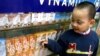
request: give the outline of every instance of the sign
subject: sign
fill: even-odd
[[[100,0],[9,0],[11,1],[7,0],[0,0],[0,13],[9,13],[14,12],[12,13],[21,12],[71,12],[75,6],[79,3],[83,1],[89,1],[95,4],[98,12],[100,12]]]

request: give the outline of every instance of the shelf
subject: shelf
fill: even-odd
[[[66,26],[66,21],[64,22],[60,22],[52,24],[39,25],[35,26],[31,26],[19,28],[10,29],[0,30],[0,37],[7,38],[5,37],[9,38],[7,37],[13,37],[17,36],[24,35],[32,33],[32,34],[38,32],[44,31],[53,30],[61,29],[61,26],[64,26],[65,29],[67,27],[68,29],[69,24],[68,26],[69,22],[67,22],[68,24]]]

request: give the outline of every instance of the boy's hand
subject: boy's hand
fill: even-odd
[[[40,42],[40,43],[43,47],[45,44],[48,44],[48,40],[42,39]]]

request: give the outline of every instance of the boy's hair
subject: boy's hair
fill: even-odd
[[[89,18],[94,19],[96,13],[96,9],[94,4],[90,2],[86,1],[80,3],[74,8],[83,9],[85,8],[89,10]]]

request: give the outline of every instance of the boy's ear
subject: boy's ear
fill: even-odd
[[[95,23],[95,19],[91,19],[90,22],[90,27],[92,27]]]

